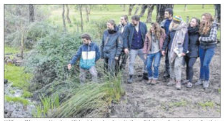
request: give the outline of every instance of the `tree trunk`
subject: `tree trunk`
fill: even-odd
[[[89,14],[88,9],[88,5],[86,5],[85,7],[86,13],[86,17],[88,23],[89,21]]]
[[[220,10],[220,4],[215,4],[215,19],[219,24],[220,22],[220,17],[221,19]]]
[[[154,5],[152,4],[150,5],[148,5],[148,10],[146,23],[150,23],[152,21],[151,17],[152,19],[152,14],[154,7]]]
[[[202,4],[202,9],[204,9],[204,4]]]
[[[65,8],[63,4],[63,9],[62,14],[63,22],[64,32],[68,31],[67,30],[66,27],[65,18],[65,14],[64,16],[65,12]]]
[[[184,9],[185,12],[187,9],[187,4],[185,4]]]
[[[135,5],[136,4],[130,4],[129,6],[129,10],[128,15],[130,16],[132,12],[133,8]]]
[[[137,14],[139,10],[140,5],[137,5],[134,15],[138,15]]]
[[[125,11],[126,5],[124,3],[123,7],[123,11]]]
[[[69,7],[70,6],[66,5],[67,10],[66,19],[67,17],[67,22],[71,24],[71,21],[69,15]]]
[[[83,23],[82,10],[82,5],[79,6],[80,13],[81,25],[81,32],[83,32]]]
[[[173,4],[157,4],[157,14],[156,21],[159,23],[163,21],[164,17],[164,13],[166,8],[173,8]]]
[[[21,33],[21,44],[20,48],[21,50],[20,49],[21,58],[23,59],[24,45],[24,30],[22,30]]]
[[[34,7],[31,3],[29,6],[29,22],[34,22]]]
[[[140,16],[141,18],[144,14],[148,6],[144,4],[143,6],[142,4]]]

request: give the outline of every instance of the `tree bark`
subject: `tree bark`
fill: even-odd
[[[82,5],[79,5],[80,14],[81,24],[81,32],[83,32],[83,23],[82,10]]]
[[[157,4],[157,14],[156,21],[159,23],[163,21],[164,17],[164,13],[166,8],[173,8],[173,4]]]
[[[202,4],[202,9],[204,9],[204,4]]]
[[[139,10],[140,5],[137,5],[134,15],[138,15],[137,14]]]
[[[141,8],[140,18],[141,17],[144,15],[144,14],[148,6],[144,4],[143,4]]]
[[[86,17],[88,23],[89,21],[89,14],[88,9],[88,5],[86,5],[85,7],[86,13]]]
[[[66,19],[67,17],[67,22],[71,24],[71,21],[69,15],[69,7],[70,6],[66,5],[67,10]]]
[[[154,7],[154,5],[152,4],[150,5],[148,5],[148,7],[147,18],[146,23],[150,23],[152,21],[151,17],[152,19],[152,14]]]
[[[65,17],[64,13],[65,15],[65,7],[64,6],[66,5],[63,5],[62,17],[63,21],[64,32],[68,31],[67,30],[66,27]]]
[[[221,17],[220,12],[221,8],[220,10],[220,4],[215,4],[215,18],[219,24],[220,23],[220,19]]]
[[[187,9],[187,4],[185,4],[184,9],[185,12]]]
[[[29,22],[34,22],[34,7],[31,3],[29,6]]]
[[[130,4],[129,7],[128,15],[130,16],[132,12],[133,8],[135,5],[136,4]]]
[[[125,11],[126,5],[124,3],[123,7],[123,11]]]

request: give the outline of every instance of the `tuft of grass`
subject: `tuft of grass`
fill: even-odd
[[[180,107],[188,105],[186,104],[188,103],[184,100],[180,100],[182,101],[170,103],[169,106],[172,107]]]
[[[6,95],[5,98],[6,101],[8,102],[12,101],[13,102],[17,102],[21,103],[26,106],[29,104],[29,101],[23,98],[19,97],[11,97]]]
[[[4,48],[4,53],[13,53],[11,54],[19,53],[20,52],[19,48],[12,47],[5,45]]]
[[[91,82],[84,85],[74,90],[73,94],[71,96],[68,100],[64,102],[57,108],[55,113],[51,116],[54,117],[102,117],[106,117],[106,113],[108,112],[108,107],[110,106],[112,102],[117,102],[119,101],[121,96],[124,95],[124,91],[121,85],[121,77],[119,73],[119,76],[115,78],[107,78],[104,82],[100,83],[95,83]]]
[[[204,108],[208,107],[213,108],[214,107],[214,103],[212,101],[209,101],[205,102],[204,103],[202,102],[197,103],[200,104],[198,105]]]
[[[33,94],[31,92],[24,90],[23,91],[22,97],[27,98],[29,98],[33,96]]]

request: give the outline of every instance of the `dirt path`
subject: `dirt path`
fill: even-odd
[[[126,91],[126,95],[122,98],[119,104],[114,104],[112,110],[110,117],[142,117],[140,118],[147,117],[221,117],[221,95],[220,91],[221,85],[221,68],[220,43],[216,49],[216,53],[212,60],[210,67],[210,78],[211,84],[209,89],[205,90],[200,86],[195,86],[192,88],[186,88],[183,84],[181,90],[176,90],[174,86],[170,87],[166,86],[167,82],[163,82],[163,77],[162,77],[164,70],[164,58],[161,59],[159,82],[157,85],[146,85],[145,81],[140,81],[142,77],[135,76],[135,82],[131,84],[124,83],[124,87]],[[195,83],[199,76],[200,61],[198,57],[198,59],[194,66],[194,72],[193,83]],[[135,67],[138,71],[136,75],[141,75],[141,67],[142,63],[139,59],[135,62],[139,62],[136,67]],[[185,79],[185,67],[183,67],[182,72],[182,79]],[[124,81],[128,77],[126,72],[125,74]]]

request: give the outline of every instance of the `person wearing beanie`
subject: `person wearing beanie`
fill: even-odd
[[[170,68],[170,79],[168,83],[167,82],[167,86],[170,86],[176,84],[176,89],[180,90],[181,88],[181,70],[182,66],[183,58],[186,54],[188,50],[188,40],[187,25],[182,19],[180,16],[174,16],[169,28],[169,32],[167,36],[166,37],[162,50],[162,55],[165,55],[166,53],[166,49],[168,49],[168,53]]]

